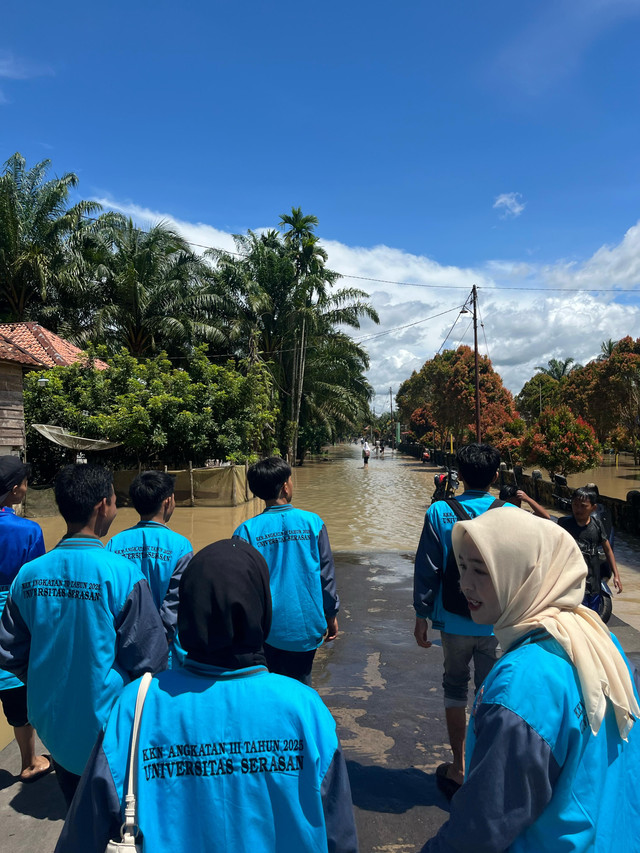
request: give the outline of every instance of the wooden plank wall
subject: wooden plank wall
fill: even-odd
[[[25,441],[25,432],[23,398],[23,378],[22,367],[18,364],[13,364],[5,362],[0,362],[0,446],[24,447]]]

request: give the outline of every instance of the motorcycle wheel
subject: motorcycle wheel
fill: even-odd
[[[600,597],[601,601],[598,613],[602,621],[606,624],[609,620],[611,616],[612,612],[612,600],[610,596],[602,594]]]

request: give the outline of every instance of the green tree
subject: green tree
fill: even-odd
[[[337,326],[358,328],[364,315],[378,322],[377,314],[366,301],[367,293],[351,288],[330,291],[337,276],[324,267],[326,257],[315,239],[288,238],[272,230],[259,235],[253,232],[234,237],[240,257],[224,252],[213,252],[217,293],[225,305],[224,325],[228,332],[228,342],[237,357],[265,363],[272,374],[280,411],[277,440],[283,452],[294,453],[297,461],[305,454],[298,450],[296,435],[309,419],[306,437],[319,434],[315,424],[326,419],[324,430],[333,433],[352,418],[354,388],[368,388],[363,373],[366,354],[344,335],[338,335]],[[354,372],[339,387],[330,380],[343,365]],[[334,386],[334,401],[330,404],[325,390]],[[335,364],[337,345],[344,359]],[[309,438],[304,439],[301,450],[309,445]]]
[[[574,415],[568,407],[563,405],[554,410],[546,410],[527,432],[521,447],[523,457],[526,462],[544,468],[550,475],[559,474],[565,476],[597,467],[601,462],[601,448],[596,438],[593,428],[581,418]]]
[[[5,163],[3,173],[0,177],[0,315],[4,321],[40,320],[45,306],[64,301],[83,289],[86,266],[80,242],[73,238],[79,230],[84,218],[99,211],[101,206],[94,202],[82,201],[72,206],[68,205],[70,190],[78,185],[76,174],[68,173],[59,178],[46,180],[51,161],[45,160],[28,169],[25,158],[17,152]]]
[[[122,446],[100,456],[115,466],[133,465],[159,459],[171,466],[184,466],[189,460],[202,465],[209,457],[237,462],[273,452],[273,433],[277,412],[273,405],[268,371],[261,365],[245,366],[244,374],[232,367],[211,364],[202,345],[186,359],[185,368],[176,368],[164,353],[147,360],[139,360],[124,350],[111,356],[99,352],[110,364],[109,370],[97,371],[90,364],[55,368],[46,372],[47,384],[41,387],[37,380],[45,373],[31,372],[25,379],[25,421],[29,427],[34,421],[62,426],[79,435],[122,442]],[[27,434],[29,456],[40,482],[49,481],[61,464],[64,453],[30,428]]]
[[[174,355],[183,355],[202,342],[221,342],[225,337],[214,320],[221,300],[210,288],[211,268],[189,249],[188,244],[174,231],[161,223],[145,231],[136,227],[131,219],[112,213],[101,217],[99,235],[104,249],[98,270],[103,294],[102,304],[95,313],[93,327],[86,337],[98,343],[103,343],[113,352],[124,346],[131,353],[139,357],[151,355],[164,350]]]
[[[579,366],[572,357],[561,360],[553,358],[548,361],[547,367],[537,366],[536,369],[556,380],[559,382],[569,375],[575,369]]]
[[[558,380],[547,373],[541,371],[527,381],[515,399],[516,408],[520,414],[529,425],[538,419],[544,409],[555,407],[560,402],[560,384]]]

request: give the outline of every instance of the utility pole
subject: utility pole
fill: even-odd
[[[473,285],[472,290],[473,314],[474,340],[475,377],[475,414],[477,443],[481,443],[480,408],[479,381],[479,361],[478,348],[477,325],[477,290],[476,285]]]
[[[394,428],[393,417],[393,413],[392,392],[392,388],[391,385],[389,390],[390,400],[390,412],[391,440],[391,444],[392,452],[395,448]]]

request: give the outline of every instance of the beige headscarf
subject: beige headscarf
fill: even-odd
[[[541,520],[526,512],[509,510],[509,519],[504,518],[507,510],[487,512],[470,521],[458,522],[453,528],[452,543],[456,557],[465,551],[465,533],[473,540],[487,566],[502,612],[493,629],[505,651],[533,629],[543,628],[559,642],[576,668],[581,686],[590,726],[597,733],[605,716],[607,699],[611,700],[621,737],[625,740],[636,718],[640,718],[640,708],[634,694],[629,671],[606,627],[595,613],[582,605],[587,566],[576,543],[570,535],[557,525]]]

